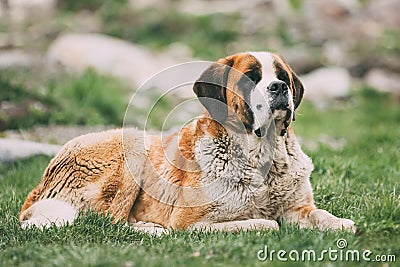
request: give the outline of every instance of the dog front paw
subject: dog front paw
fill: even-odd
[[[354,234],[357,230],[357,229],[355,225],[354,221],[353,221],[349,219],[339,218],[339,219],[341,222],[342,227],[344,230],[348,230],[353,232]]]
[[[134,227],[135,230],[147,233],[151,235],[161,236],[161,235],[165,234],[169,234],[169,230],[158,224],[153,223],[149,222],[145,222],[139,221],[140,222],[131,223],[130,225]]]
[[[354,222],[352,220],[343,218],[339,218],[335,216],[324,210],[317,209],[312,211],[311,210],[309,217],[314,227],[315,228],[321,230],[341,230],[350,231],[354,233],[355,233],[357,229]]]
[[[264,230],[279,230],[279,225],[276,220],[258,219],[250,219],[248,220],[243,222],[242,227],[242,229],[247,230],[257,230],[255,231]]]

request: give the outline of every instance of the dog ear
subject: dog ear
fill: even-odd
[[[292,71],[292,85],[294,90],[293,91],[293,99],[295,107],[296,110],[298,107],[303,97],[304,91],[304,87],[302,83],[296,73]]]
[[[199,99],[200,103],[206,108],[212,118],[218,122],[223,123],[227,119],[228,113],[228,109],[226,95],[226,88],[228,80],[229,73],[233,65],[234,61],[232,57],[228,57],[219,60],[206,69],[197,80],[194,85],[193,90]]]

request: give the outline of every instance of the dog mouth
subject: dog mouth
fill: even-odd
[[[277,134],[281,135],[279,136],[284,136],[287,132],[287,130],[291,121],[292,117],[292,111],[290,108],[287,108],[283,109],[277,109],[272,112],[274,119],[275,125],[277,130]]]
[[[272,118],[274,119],[276,133],[281,136],[284,136],[287,132],[288,127],[291,121],[292,115],[292,111],[288,106],[287,108],[271,109]],[[257,137],[261,138],[264,137],[267,133],[268,129],[264,126],[261,126],[261,127],[255,130],[254,129],[254,133]]]
[[[272,113],[272,115],[275,121],[277,121],[281,120],[286,119],[288,112],[290,112],[290,109],[276,109],[271,111]]]

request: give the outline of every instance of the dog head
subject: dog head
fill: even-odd
[[[290,123],[294,118],[294,113],[302,99],[304,88],[300,80],[287,63],[278,55],[266,52],[247,52],[233,55],[220,59],[205,70],[195,83],[193,89],[202,104],[214,120],[225,126],[229,126],[234,129],[239,127],[260,137],[264,136],[272,119],[274,118],[277,134],[284,136]]]

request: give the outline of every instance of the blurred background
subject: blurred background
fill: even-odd
[[[400,4],[399,0],[250,0],[246,1],[234,0],[116,0],[112,1],[90,0],[0,0],[0,136],[5,140],[27,140],[45,143],[62,144],[73,137],[88,132],[121,126],[130,96],[150,76],[171,65],[194,60],[214,60],[241,51],[268,50],[281,54],[302,78],[306,87],[305,101],[299,113],[298,121],[304,119],[304,126],[298,129],[307,148],[311,150],[322,143],[334,149],[346,145],[347,130],[352,132],[359,119],[367,120],[376,109],[389,109],[378,114],[391,114],[387,123],[400,121],[398,110],[400,99]],[[169,95],[160,102],[159,115],[150,120],[150,128],[159,129],[164,114],[180,101],[192,95]],[[329,114],[331,119],[326,124],[312,125],[313,114]],[[145,92],[143,102],[156,100],[163,93],[155,89]],[[140,128],[146,115],[137,107],[134,124]],[[355,112],[363,112],[361,117],[350,117]],[[393,133],[400,136],[399,127]],[[194,108],[186,112],[198,112]],[[7,160],[5,153],[0,158]]]

